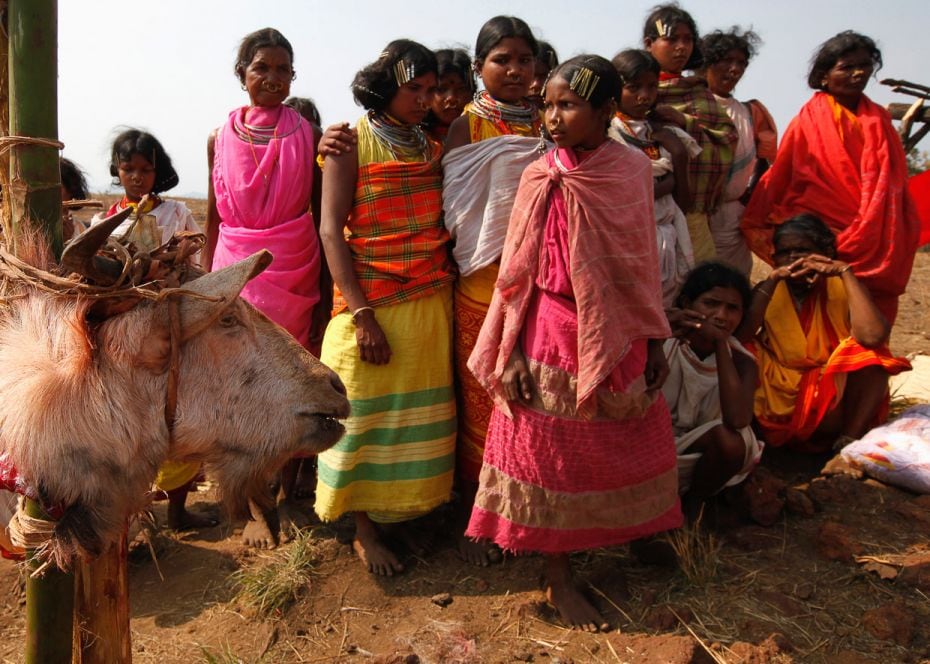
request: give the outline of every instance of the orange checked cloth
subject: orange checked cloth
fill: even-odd
[[[370,306],[375,307],[409,301],[435,293],[444,284],[454,281],[455,271],[448,252],[449,235],[442,223],[442,174],[440,165],[441,151],[436,145],[428,162],[373,162],[359,168],[353,209],[347,224],[346,238],[355,268],[356,276]],[[347,309],[347,305],[338,287],[334,295],[334,315]]]
[[[754,413],[762,429],[762,437],[768,445],[780,446],[790,442],[801,443],[810,439],[824,418],[842,400],[847,374],[868,366],[881,365],[891,376],[912,368],[908,360],[893,357],[887,347],[866,349],[851,337],[848,299],[845,287],[839,277],[830,277],[820,282],[810,294],[798,312],[785,282],[778,283],[766,312],[762,330],[751,347],[759,364],[760,382],[754,397]]]

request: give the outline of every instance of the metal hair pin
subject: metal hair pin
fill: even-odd
[[[394,77],[398,86],[401,86],[409,82],[415,78],[415,65],[412,63],[408,64],[401,58],[394,66]]]
[[[600,77],[591,70],[586,67],[582,67],[576,71],[569,84],[569,89],[580,97],[588,101],[599,83]]]

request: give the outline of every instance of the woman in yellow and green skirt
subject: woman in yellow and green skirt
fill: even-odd
[[[323,182],[321,237],[336,287],[333,317],[324,336],[321,360],[338,373],[346,386],[352,409],[343,440],[319,457],[316,511],[325,522],[353,512],[356,526],[354,549],[371,573],[390,576],[404,569],[397,555],[384,542],[382,524],[407,522],[450,500],[453,476],[456,418],[452,371],[452,285],[455,273],[448,252],[449,236],[441,221],[442,201],[441,146],[428,138],[420,127],[436,89],[436,59],[430,50],[408,39],[391,42],[378,60],[356,74],[352,88],[356,101],[369,111],[356,125],[357,144],[344,154],[327,158]]]

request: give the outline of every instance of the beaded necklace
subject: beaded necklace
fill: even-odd
[[[407,125],[399,122],[385,113],[377,113],[373,111],[368,111],[368,123],[374,134],[391,152],[395,159],[400,161],[420,159],[429,160],[431,156],[431,144],[422,128],[417,125]]]
[[[233,125],[235,131],[238,137],[249,144],[251,154],[257,170],[262,175],[264,183],[268,186],[270,177],[273,173],[280,155],[280,144],[275,142],[272,146],[272,142],[282,137],[278,135],[278,127],[277,123],[270,125],[254,125],[244,122],[245,112],[241,117],[237,117]],[[270,172],[266,173],[262,167],[255,148],[255,144],[262,145],[268,145],[274,152]]]
[[[485,89],[476,93],[472,103],[471,112],[495,125],[502,133],[508,134],[512,133],[508,125],[513,124],[519,124],[535,126],[540,124],[539,114],[534,106],[526,102],[522,102],[518,104],[510,104],[494,99]]]
[[[619,129],[628,143],[644,152],[653,161],[660,159],[661,155],[658,145],[656,142],[648,138],[644,140],[637,137],[629,122],[632,118],[623,113],[618,111],[615,116],[621,125]],[[648,123],[645,123],[647,137],[651,135]]]

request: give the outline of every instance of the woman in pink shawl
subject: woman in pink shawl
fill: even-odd
[[[569,561],[570,552],[620,544],[680,526],[682,518],[677,493],[676,454],[669,413],[659,390],[668,372],[661,341],[671,334],[663,310],[653,211],[652,171],[649,159],[639,151],[609,140],[606,133],[623,85],[611,63],[597,56],[577,56],[552,71],[545,90],[545,123],[557,147],[525,169],[519,186],[492,302],[468,366],[494,400],[476,499],[466,536],[492,541],[505,550],[542,552],[546,557],[547,596],[568,625],[592,631],[607,627],[597,609],[576,587]]]
[[[270,250],[274,258],[270,267],[244,287],[241,296],[290,333],[305,348],[317,355],[328,315],[328,303],[320,303],[320,251],[315,221],[310,211],[315,169],[314,136],[310,125],[296,110],[284,105],[294,76],[292,46],[280,32],[268,27],[245,36],[240,45],[234,70],[249,96],[250,105],[232,110],[225,124],[212,134],[208,142],[210,179],[204,266],[215,271],[263,249]],[[296,463],[290,463],[282,476],[282,501],[278,508],[282,531],[286,536],[293,526],[300,526],[301,517],[290,500],[296,475]],[[244,542],[260,548],[274,547],[277,538],[268,525],[268,516],[251,503],[252,518],[243,533]]]

